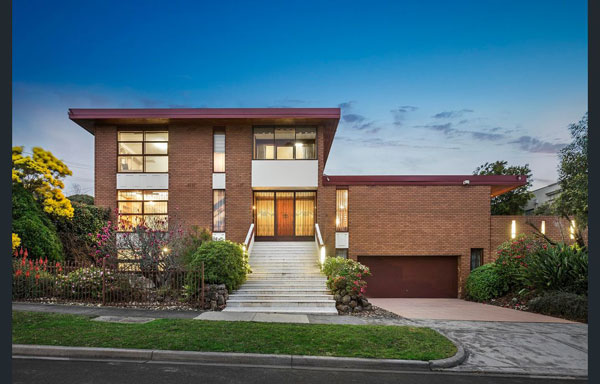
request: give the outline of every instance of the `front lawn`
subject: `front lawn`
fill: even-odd
[[[13,344],[25,344],[175,350],[259,353],[398,359],[417,360],[432,360],[450,357],[456,353],[456,347],[446,338],[432,329],[416,327],[400,326],[305,324],[209,321],[173,319],[158,319],[146,324],[124,324],[96,322],[85,316],[14,311],[12,319]]]

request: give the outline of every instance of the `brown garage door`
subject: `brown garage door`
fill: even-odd
[[[457,298],[457,256],[359,256],[358,261],[370,268],[372,275],[366,279],[368,284],[366,293],[367,297],[431,298]]]

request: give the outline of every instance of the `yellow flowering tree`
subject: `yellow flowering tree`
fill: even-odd
[[[55,157],[51,152],[38,147],[33,147],[33,156],[23,156],[23,146],[16,146],[12,148],[12,182],[22,184],[25,189],[30,191],[41,204],[46,213],[60,217],[72,218],[74,211],[70,201],[64,195],[62,191],[64,187],[63,178],[72,174],[71,170],[60,160]]]
[[[18,234],[12,233],[12,249],[13,251],[19,247],[21,243],[21,240]]]

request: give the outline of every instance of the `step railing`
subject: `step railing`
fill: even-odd
[[[325,245],[323,241],[322,237],[318,223],[315,223],[315,242],[318,252],[318,260],[322,270],[322,268],[325,261],[326,254]]]
[[[246,238],[243,245],[244,251],[249,255],[251,252],[252,248],[254,244],[255,236],[255,225],[256,224],[252,223],[249,228]]]

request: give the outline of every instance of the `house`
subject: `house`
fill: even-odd
[[[502,228],[493,240],[511,238],[510,221],[495,227],[490,211],[490,199],[525,184],[526,176],[445,175],[441,176],[360,176],[323,174],[340,118],[339,108],[235,108],[199,109],[69,109],[69,118],[95,136],[95,203],[118,211],[120,224],[128,228],[142,222],[153,226],[171,215],[186,226],[196,225],[211,229],[214,239],[227,239],[241,243],[252,237],[255,242],[284,241],[323,241],[323,253],[353,258],[370,267],[374,275],[369,279],[368,296],[377,297],[459,297],[470,270],[493,259],[492,228]]]
[[[552,203],[559,195],[561,191],[560,184],[556,182],[532,191],[531,192],[534,196],[525,204],[524,210],[526,215],[531,215],[534,213],[535,209],[547,203]]]

